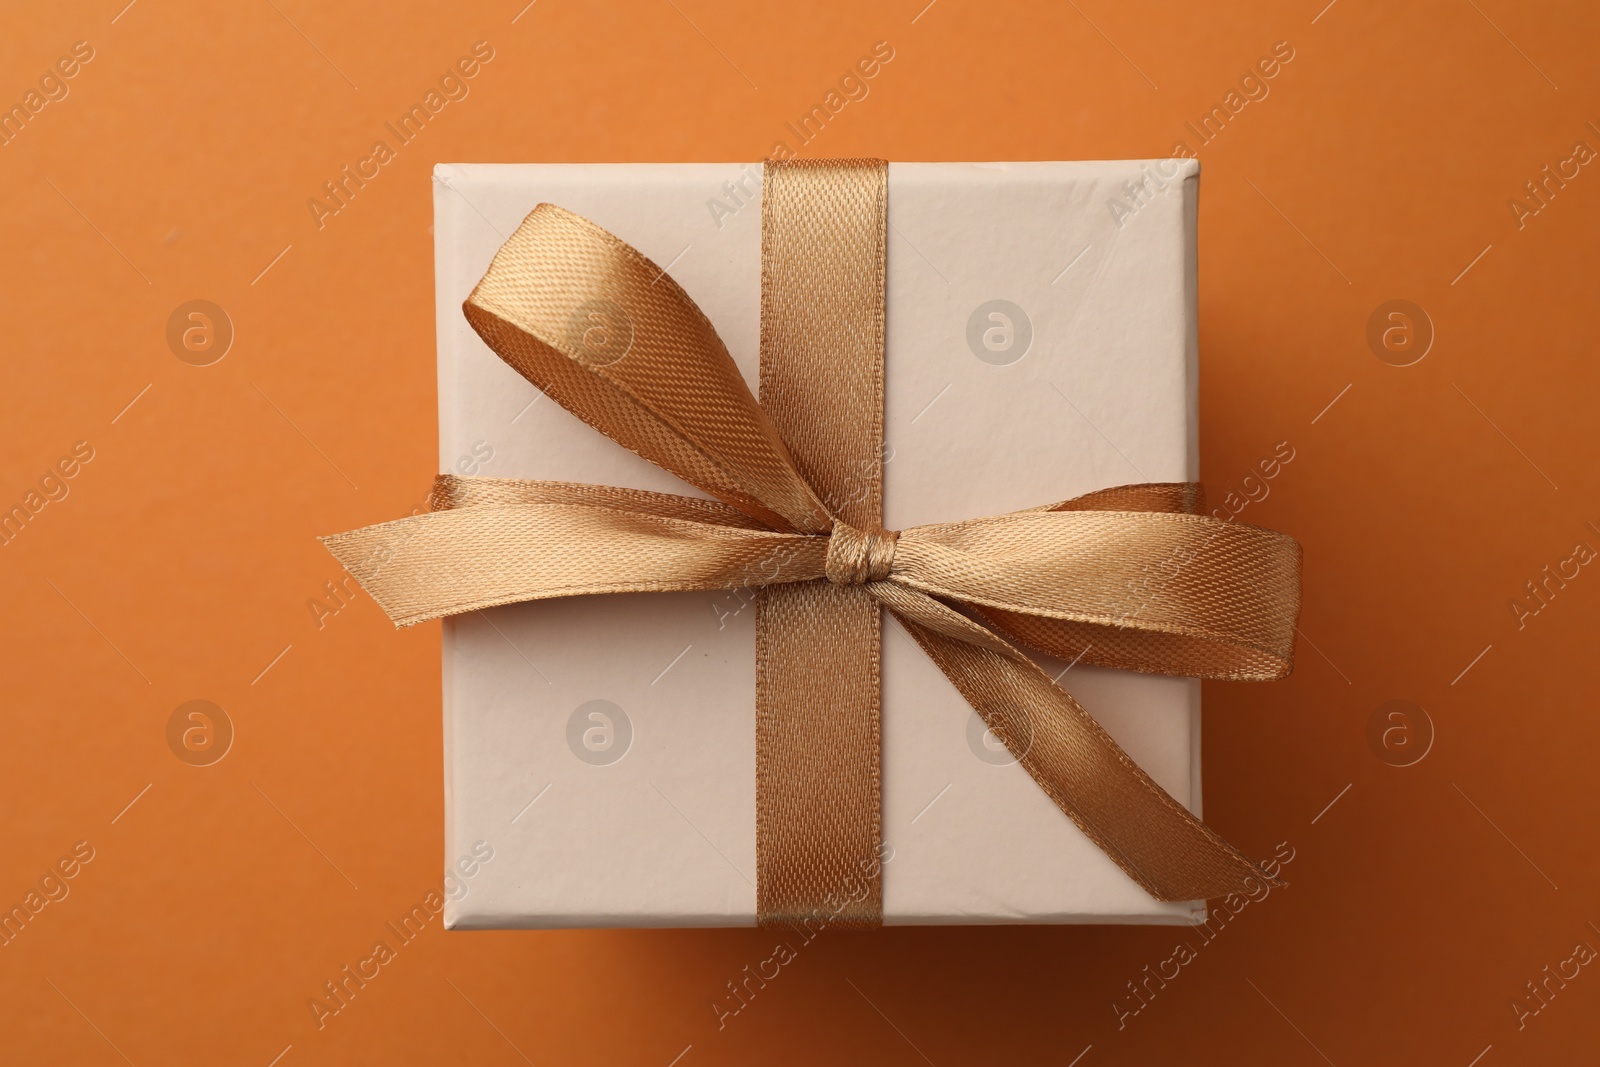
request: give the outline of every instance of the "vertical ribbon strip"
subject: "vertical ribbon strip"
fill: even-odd
[[[811,582],[767,586],[757,597],[757,918],[762,925],[803,921],[824,905],[828,924],[845,928],[878,926],[882,918],[881,871],[876,859],[880,836],[880,607],[860,583]],[[887,164],[876,160],[809,160],[766,164],[762,194],[760,403],[789,447],[797,467],[836,521],[865,532],[881,530],[887,199]]]

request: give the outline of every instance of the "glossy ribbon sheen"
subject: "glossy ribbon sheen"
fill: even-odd
[[[1136,882],[1161,901],[1205,898],[1276,880],[1192,816],[1155,783],[1018,645],[1084,663],[1157,673],[1242,680],[1279,678],[1289,673],[1299,596],[1300,546],[1284,534],[1205,516],[1198,485],[1129,485],[1030,510],[886,533],[881,522],[886,163],[870,160],[768,162],[763,192],[761,402],[755,400],[711,324],[671,277],[626,243],[578,215],[541,203],[502,248],[463,308],[474,328],[501,357],[570,412],[718,500],[578,484],[440,476],[430,512],[322,539],[397,625],[509,603],[599,593],[757,588],[758,919],[765,924],[829,915],[829,925],[874,926],[881,922],[879,763],[879,606],[891,611],[1054,802]]]

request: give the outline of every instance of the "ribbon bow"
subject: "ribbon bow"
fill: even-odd
[[[881,921],[879,766],[879,606],[890,610],[1052,800],[1135,881],[1159,900],[1199,899],[1277,881],[1176,803],[1017,645],[1094,665],[1205,678],[1270,679],[1289,673],[1299,596],[1299,544],[1281,533],[1205,516],[1197,484],[1129,485],[1030,510],[890,532],[881,529],[886,164],[872,159],[767,162],[762,204],[761,401],[757,402],[709,321],[671,277],[635,249],[585,218],[540,203],[499,251],[463,311],[487,345],[540,389],[602,433],[716,498],[711,500],[587,484],[440,476],[426,513],[322,539],[398,626],[513,602],[605,593],[755,588],[757,592],[758,919],[764,924],[803,921],[826,901],[839,926],[877,926]]]

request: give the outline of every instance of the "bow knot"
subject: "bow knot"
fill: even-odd
[[[836,519],[828,542],[825,567],[827,580],[840,585],[862,585],[887,578],[891,570],[899,537],[898,531],[872,530],[860,530]]]

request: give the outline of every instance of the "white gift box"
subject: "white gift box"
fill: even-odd
[[[997,514],[1126,483],[1197,478],[1196,226],[1198,163],[1165,161],[889,165],[884,525],[890,529]],[[447,927],[753,926],[756,912],[755,608],[747,590],[573,598],[507,606],[445,620],[443,638],[446,863],[492,848],[464,896],[446,904]],[[579,422],[505,364],[472,331],[460,309],[499,247],[537,203],[551,202],[597,222],[664,267],[709,316],[754,391],[759,357],[760,164],[439,165],[435,178],[441,472],[570,481],[704,495]],[[1019,766],[893,618],[885,613],[882,664],[883,907],[885,924],[1060,923],[1197,923],[1203,902],[1157,903],[1090,842]],[[1042,661],[1158,783],[1199,814],[1199,682]]]

